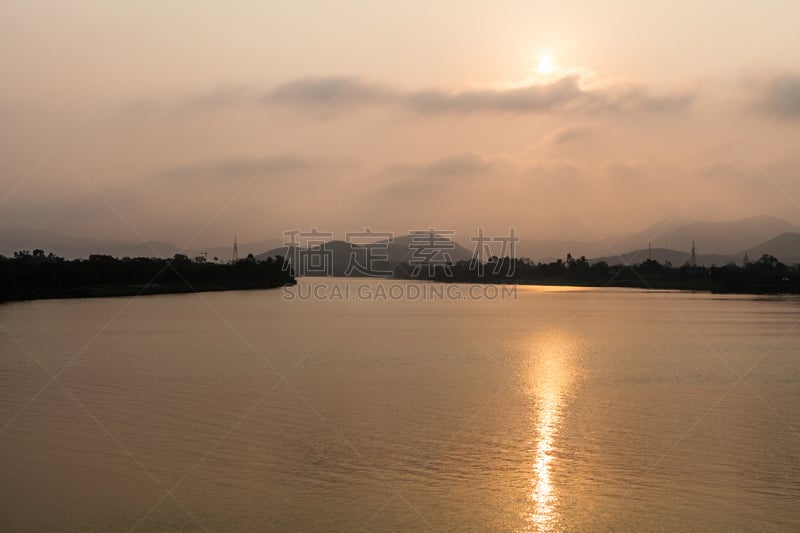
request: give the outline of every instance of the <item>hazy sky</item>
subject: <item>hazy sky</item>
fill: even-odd
[[[280,237],[284,230],[314,226],[342,234],[364,228],[402,232],[434,226],[470,235],[479,226],[499,232],[513,225],[523,238],[591,238],[635,229],[674,214],[705,219],[729,219],[768,212],[800,224],[800,8],[796,2],[488,2],[275,2],[123,1],[40,2],[4,0],[0,6],[0,227],[21,226],[102,238],[169,240],[178,245],[228,243],[236,232],[241,242]]]

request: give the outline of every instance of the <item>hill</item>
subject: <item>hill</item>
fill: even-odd
[[[772,255],[781,262],[788,265],[800,263],[800,233],[791,232],[782,234],[741,251],[731,254],[697,254],[697,262],[698,266],[722,266],[729,263],[741,265],[746,252],[751,261],[756,261],[765,254]],[[654,248],[650,251],[645,248],[621,254],[598,257],[591,261],[604,261],[610,264],[619,264],[634,265],[640,263],[649,257],[664,265],[668,261],[674,266],[680,266],[685,264],[689,261],[690,253],[681,251],[663,248]]]
[[[334,240],[310,247],[281,247],[272,249],[255,257],[261,261],[269,257],[282,256],[294,267],[296,275],[312,275],[359,276],[374,275],[380,272],[392,272],[402,263],[407,263],[419,257],[420,243],[414,239],[420,238],[408,235],[398,237],[390,241],[385,240],[369,244],[360,245]],[[469,260],[473,253],[448,237],[438,236],[430,248],[436,256],[435,260],[447,258],[451,262]],[[351,260],[357,263],[355,267],[351,264]]]
[[[558,259],[564,259],[569,252],[574,256],[588,256],[610,255],[615,252],[604,242],[581,241],[569,240],[562,241],[558,240],[521,240],[516,247],[516,256],[520,258],[529,258],[534,261],[546,262]]]
[[[795,264],[800,263],[800,233],[792,232],[788,232],[777,236],[767,241],[747,249],[738,254],[740,258],[746,253],[752,262],[765,254],[772,255],[785,264]]]
[[[102,240],[66,235],[58,232],[46,230],[34,230],[23,228],[0,228],[0,255],[11,256],[17,251],[27,250],[31,252],[36,249],[46,250],[67,259],[87,258],[93,254],[102,254],[117,257],[171,257],[180,252],[178,247],[169,243],[156,241],[133,243],[120,240]]]
[[[518,258],[527,257],[535,261],[547,262],[565,258],[568,252],[575,257],[586,256],[612,263],[645,260],[649,242],[653,246],[652,258],[660,262],[669,260],[675,265],[688,261],[692,240],[696,243],[699,265],[734,263],[740,264],[745,251],[753,261],[765,253],[773,255],[786,264],[800,262],[800,252],[797,243],[800,227],[776,217],[764,215],[721,222],[700,221],[679,217],[661,220],[636,233],[612,236],[604,240],[560,240],[556,239],[524,240],[517,243],[515,253]],[[177,253],[183,253],[191,257],[207,251],[209,261],[216,257],[222,262],[229,261],[232,255],[232,244],[208,247],[193,246],[190,250],[183,251],[172,243],[159,241],[134,243],[118,240],[101,240],[67,235],[53,231],[32,230],[23,228],[0,228],[0,255],[12,256],[15,251],[40,249],[49,251],[68,259],[85,258],[93,254],[104,254],[116,257],[171,257]],[[412,235],[397,236],[393,241],[361,245],[358,249],[384,246],[385,250],[376,253],[388,255],[388,262],[395,265],[412,259]],[[238,247],[239,257],[245,257],[249,254],[262,258],[278,255],[287,255],[281,239],[269,239],[258,242],[240,243]],[[342,241],[331,241],[334,251],[335,272],[343,272],[354,249]],[[448,254],[452,261],[468,260],[472,257],[471,242],[467,248],[448,238],[447,243],[439,252]]]
[[[681,251],[663,248],[654,248],[651,250],[645,249],[641,249],[617,255],[612,255],[595,258],[589,261],[594,262],[604,261],[610,265],[622,264],[625,265],[637,265],[650,258],[662,264],[670,264],[675,267],[679,267],[685,265],[690,259],[690,253]],[[719,254],[702,254],[697,256],[697,266],[721,266],[731,262],[740,264],[742,257],[740,256],[735,260],[735,256]]]
[[[152,257],[169,258],[179,253],[194,257],[205,251],[209,258],[217,257],[222,261],[229,261],[232,256],[232,244],[223,246],[203,247],[195,246],[185,251],[175,244],[160,241],[138,242],[131,242],[120,240],[104,240],[73,236],[54,231],[44,230],[35,230],[18,228],[0,228],[0,255],[11,257],[14,252],[26,250],[30,252],[37,249],[45,250],[66,259],[82,259],[94,254],[109,255],[115,257]],[[279,246],[282,242],[279,238],[252,243],[239,243],[239,257],[245,257],[251,253],[255,255],[262,250]]]
[[[800,231],[797,226],[777,217],[764,215],[728,221],[714,222],[689,220],[684,218],[666,219],[654,224],[635,234],[612,242],[614,248],[620,252],[625,252],[647,248],[649,243],[655,248],[691,251],[691,241],[695,241],[698,251],[707,254],[735,254],[783,233]]]

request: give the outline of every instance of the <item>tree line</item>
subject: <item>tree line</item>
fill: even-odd
[[[469,261],[461,261],[451,265],[438,265],[430,272],[426,269],[419,269],[416,275],[412,276],[413,269],[405,265],[397,271],[401,277],[452,282],[551,284],[598,286],[615,286],[660,289],[701,290],[714,292],[766,294],[771,293],[800,293],[800,265],[785,265],[767,253],[754,262],[747,261],[741,265],[731,264],[707,267],[687,264],[677,267],[650,259],[635,265],[610,265],[603,261],[591,263],[585,257],[575,258],[568,254],[566,260],[559,259],[551,263],[534,262],[527,259],[501,258],[493,257],[480,264]]]
[[[68,260],[40,250],[15,252],[13,257],[0,256],[0,301],[51,298],[113,296],[204,291],[272,288],[297,283],[290,265],[281,255],[261,261],[250,255],[245,259],[229,263],[208,262],[202,257],[190,258],[182,253],[170,258],[117,258],[107,255],[92,255],[87,259]],[[800,265],[785,265],[767,253],[754,262],[711,267],[686,265],[678,267],[648,259],[636,265],[610,265],[605,262],[590,262],[585,257],[575,258],[568,253],[566,259],[545,263],[522,259],[493,257],[482,263],[466,261],[426,268],[415,268],[407,263],[399,264],[395,270],[395,278],[471,283],[506,283],[629,287],[659,289],[699,290],[716,292],[764,294],[773,293],[800,293]]]
[[[177,254],[171,258],[117,258],[107,255],[92,255],[87,259],[68,260],[40,250],[15,252],[13,257],[0,256],[0,301],[51,298],[110,296],[222,290],[272,288],[295,283],[293,272],[280,255],[260,261],[250,255],[245,259],[226,264],[207,262],[202,256],[191,259],[187,255]]]

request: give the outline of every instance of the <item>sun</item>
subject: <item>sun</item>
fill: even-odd
[[[554,63],[552,54],[548,52],[540,53],[538,60],[537,71],[541,74],[547,74],[551,73],[554,69]]]

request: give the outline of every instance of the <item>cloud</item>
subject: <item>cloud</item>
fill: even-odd
[[[639,163],[631,161],[613,160],[608,162],[604,165],[605,173],[609,178],[626,182],[631,182],[637,180],[642,177],[643,173],[641,165]]]
[[[550,138],[550,143],[560,146],[576,143],[590,139],[594,134],[593,128],[583,125],[566,126],[558,130],[553,133]]]
[[[541,113],[553,110],[566,110],[587,105],[589,98],[588,94],[580,89],[577,78],[567,77],[548,84],[505,89],[472,90],[457,92],[448,92],[433,89],[413,92],[401,95],[401,103],[414,111],[422,113],[454,113],[461,114],[481,112],[520,113]]]
[[[391,165],[387,170],[390,174],[431,178],[444,178],[470,176],[487,172],[493,168],[494,164],[489,160],[476,154],[470,153],[441,158],[424,164],[401,164]]]
[[[707,178],[738,178],[744,175],[742,169],[733,165],[728,162],[717,162],[704,165],[698,169],[697,174],[702,177]]]
[[[755,90],[755,106],[770,117],[789,119],[800,119],[800,73],[785,73],[779,75],[763,76],[759,79],[751,79],[749,85]]]
[[[178,179],[217,179],[222,178],[233,179],[263,176],[279,176],[290,175],[315,170],[341,171],[357,167],[359,162],[348,159],[331,159],[307,158],[285,155],[279,155],[259,158],[245,157],[239,157],[220,159],[173,167],[165,172],[165,176]]]
[[[664,113],[681,111],[690,107],[696,95],[690,91],[657,92],[641,85],[630,83],[601,84],[583,72],[571,72],[549,83],[529,83],[519,85],[479,89],[447,90],[440,88],[425,88],[417,90],[406,90],[384,84],[369,82],[353,76],[310,77],[295,79],[266,91],[252,85],[221,85],[209,91],[169,102],[141,100],[132,102],[127,109],[138,114],[222,110],[239,106],[265,105],[303,108],[312,107],[318,110],[332,111],[371,107],[388,107],[425,115],[507,114],[513,115],[576,112],[641,112]]]
[[[168,116],[196,111],[207,111],[224,110],[238,106],[257,105],[262,94],[262,90],[253,85],[235,84],[225,84],[213,88],[209,90],[180,98],[157,100],[139,99],[130,103],[125,109],[130,112],[140,115],[166,114]]]
[[[560,189],[565,188],[572,188],[577,191],[584,182],[586,177],[583,169],[576,164],[570,161],[561,161],[555,160],[540,163],[528,169],[528,174],[539,182],[545,183]]]
[[[390,165],[383,170],[388,179],[388,184],[381,190],[393,193],[415,194],[439,192],[465,185],[473,179],[493,171],[498,167],[498,162],[474,153],[466,153],[440,158],[426,163],[416,164],[405,163]]]
[[[602,85],[585,86],[580,75],[571,74],[549,83],[528,85],[520,87],[447,91],[435,88],[411,91],[405,91],[378,84],[368,83],[354,77],[303,78],[278,86],[264,96],[263,101],[272,104],[287,104],[299,106],[322,105],[332,108],[352,106],[387,105],[403,108],[420,114],[456,114],[461,115],[475,113],[526,114],[587,110],[592,111],[668,112],[683,110],[692,104],[695,95],[691,91],[657,94],[642,86],[631,84]]]
[[[263,101],[270,103],[308,104],[320,104],[324,105],[333,104],[340,106],[351,104],[372,104],[390,99],[395,96],[392,90],[384,86],[362,82],[357,77],[337,76],[318,78],[304,78],[288,82],[273,89],[263,97]]]
[[[257,92],[252,86],[242,85],[222,85],[206,93],[198,95],[189,102],[190,107],[210,108],[219,107],[224,107],[238,104],[243,102],[252,101],[257,99]]]

